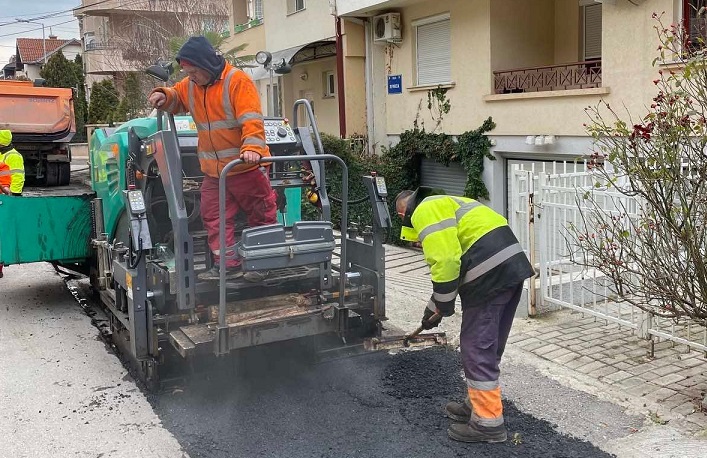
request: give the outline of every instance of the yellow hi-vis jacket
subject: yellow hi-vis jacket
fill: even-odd
[[[0,147],[0,162],[6,164],[10,169],[0,172],[4,175],[10,175],[11,177],[10,191],[15,194],[21,194],[23,190],[25,179],[24,161],[22,155],[13,148],[8,149],[5,151]]]
[[[433,286],[433,302],[437,309],[448,314],[453,311],[456,298],[459,294],[464,308],[482,305],[508,289],[517,285],[534,274],[532,267],[505,218],[486,206],[472,199],[445,195],[426,197],[415,209],[411,217],[412,227],[403,226],[400,237],[404,240],[422,242],[424,257],[430,267]]]

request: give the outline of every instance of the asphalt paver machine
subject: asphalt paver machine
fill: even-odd
[[[133,120],[115,129],[100,129],[93,135],[91,158],[92,181],[96,197],[91,203],[93,260],[92,284],[108,312],[112,339],[130,359],[145,382],[156,383],[170,358],[192,361],[227,355],[235,350],[315,336],[334,335],[343,347],[354,339],[379,335],[385,318],[385,259],[383,241],[391,224],[384,178],[373,173],[363,177],[374,219],[363,233],[348,227],[348,174],[346,164],[337,156],[325,154],[310,103],[301,99],[294,104],[292,123],[284,118],[265,118],[266,139],[273,157],[262,163],[278,196],[279,224],[241,229],[236,247],[225,247],[225,175],[240,159],[230,163],[220,175],[221,252],[236,251],[244,270],[270,271],[268,276],[260,283],[225,279],[225,268],[220,281],[201,281],[197,275],[213,265],[199,213],[201,173],[196,153],[197,135],[192,118],[159,113],[156,117]],[[340,221],[332,222],[331,199],[326,190],[326,167],[337,163],[343,172]],[[303,221],[287,209],[299,208],[303,192],[320,208],[318,221]],[[307,127],[299,127],[298,115],[304,113]]]

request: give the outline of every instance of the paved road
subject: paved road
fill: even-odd
[[[68,292],[59,276],[46,264],[24,266],[10,266],[0,284],[3,306],[0,310],[0,363],[4,369],[0,374],[0,457],[240,457],[263,456],[314,457],[453,456],[598,457],[609,456],[590,444],[556,432],[547,422],[520,412],[509,402],[506,408],[507,421],[514,439],[505,444],[469,446],[448,441],[445,431],[449,422],[440,412],[447,398],[458,397],[463,391],[457,351],[420,351],[397,355],[373,354],[314,365],[302,360],[300,348],[254,351],[232,371],[230,366],[217,368],[210,380],[198,379],[173,391],[147,396],[138,390],[117,359],[97,337],[98,333]]]
[[[171,433],[163,428],[160,419],[114,355],[98,337],[98,332],[70,294],[61,279],[47,263],[6,267],[4,279],[0,279],[0,458],[96,457],[127,458],[140,457],[175,458],[186,457],[180,444]]]

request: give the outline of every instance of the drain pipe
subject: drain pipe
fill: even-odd
[[[369,155],[374,153],[374,126],[373,91],[374,86],[373,81],[371,39],[371,23],[369,20],[365,20],[364,32],[365,48],[365,80],[366,102],[366,124],[368,151]]]
[[[344,64],[343,47],[341,27],[341,17],[336,16],[335,20],[336,26],[336,56],[337,82],[338,110],[339,116],[340,138],[346,138],[346,111],[344,81]]]

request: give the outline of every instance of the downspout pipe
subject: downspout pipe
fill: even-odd
[[[369,154],[373,154],[375,150],[374,147],[374,140],[375,122],[373,106],[373,95],[374,87],[372,65],[371,34],[371,24],[369,20],[365,20],[365,80],[366,102],[366,119],[367,141]]]
[[[336,25],[336,51],[337,85],[338,109],[339,116],[340,138],[346,138],[346,110],[345,95],[344,66],[343,43],[341,28],[341,18],[337,15],[335,19]]]

